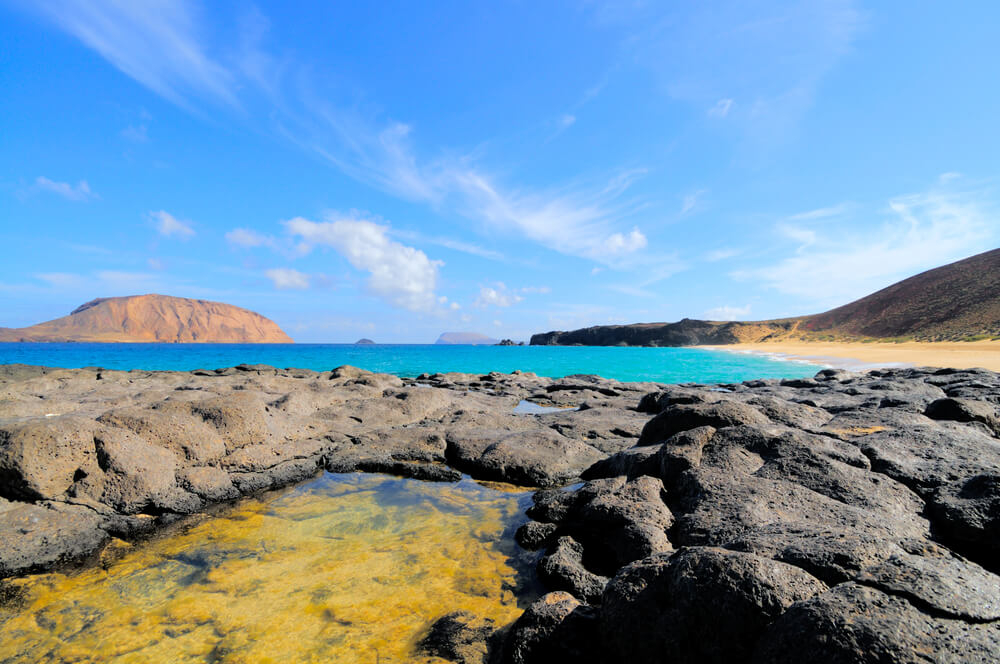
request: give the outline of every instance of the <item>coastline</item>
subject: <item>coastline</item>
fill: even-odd
[[[783,341],[726,345],[694,346],[703,349],[771,356],[852,370],[860,370],[883,367],[923,366],[955,368],[959,369],[978,368],[1000,371],[1000,341],[987,340],[972,342],[912,342],[890,343],[828,342]]]

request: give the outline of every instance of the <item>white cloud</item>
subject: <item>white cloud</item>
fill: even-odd
[[[497,282],[494,287],[482,286],[478,298],[474,301],[475,306],[483,308],[491,306],[502,307],[508,307],[524,300],[521,296],[514,293],[509,290],[503,282]]]
[[[451,310],[457,310],[461,309],[461,305],[458,304],[460,303],[455,302],[451,302],[450,307]]]
[[[139,125],[130,125],[121,131],[120,133],[122,137],[132,142],[139,143],[143,143],[148,142],[147,127],[144,123]]]
[[[709,116],[723,118],[728,115],[734,103],[734,100],[729,98],[724,98],[717,101],[715,105],[710,108],[707,112]]]
[[[635,252],[647,246],[647,239],[636,227],[631,232],[626,235],[620,233],[616,233],[608,237],[604,244],[604,248],[611,256]]]
[[[792,240],[800,244],[799,251],[803,250],[806,247],[816,244],[817,240],[817,231],[802,227],[785,224],[781,224],[776,229],[779,233]]]
[[[551,288],[547,286],[530,286],[528,287],[524,287],[520,289],[520,292],[527,294],[547,294],[551,292]]]
[[[468,216],[482,219],[501,228],[514,228],[530,239],[561,253],[588,258],[606,264],[620,263],[623,256],[646,247],[646,237],[636,228],[627,234],[612,231],[613,220],[629,214],[632,210],[612,204],[644,170],[634,170],[619,174],[598,191],[590,193],[579,191],[556,194],[521,194],[501,190],[490,178],[472,170],[451,173],[456,187],[464,197],[463,206]]]
[[[750,316],[751,308],[749,304],[743,307],[727,306],[721,306],[707,310],[704,314],[707,320],[722,321],[745,320]]]
[[[737,256],[744,251],[741,249],[725,247],[708,252],[705,257],[705,260],[709,262],[716,262]]]
[[[932,191],[893,198],[888,203],[888,220],[881,224],[864,226],[851,231],[840,225],[835,234],[823,235],[815,231],[796,232],[787,226],[779,227],[781,232],[799,243],[792,255],[766,267],[735,272],[732,277],[742,280],[755,280],[781,292],[806,298],[820,307],[842,304],[875,291],[916,273],[980,252],[994,240],[999,226],[994,211],[984,209],[978,194]]]
[[[700,198],[708,191],[705,189],[701,189],[684,196],[682,200],[682,205],[680,213],[681,215],[685,215],[694,209],[697,205]]]
[[[207,54],[198,38],[200,11],[185,0],[155,0],[148,2],[129,2],[125,1],[94,3],[87,0],[63,0],[58,2],[34,3],[26,5],[44,16],[97,52],[114,66],[143,85],[179,106],[192,110],[191,97],[207,98],[232,106],[237,106],[234,79],[230,72]]]
[[[271,247],[275,247],[275,241],[273,237],[259,233],[251,229],[241,228],[236,228],[226,233],[225,238],[228,243],[234,246],[245,248],[252,248],[264,246]]]
[[[842,203],[834,206],[815,209],[795,214],[788,217],[789,221],[808,221],[831,218],[841,216],[847,213],[850,209],[849,203]]]
[[[437,245],[456,251],[487,259],[501,261],[505,260],[504,255],[499,252],[482,247],[478,245],[445,237],[428,237],[416,232],[409,231],[391,230],[393,236],[408,240]]]
[[[40,273],[33,275],[37,278],[56,288],[70,288],[78,286],[85,282],[83,277],[77,274],[69,273],[49,272],[51,273]]]
[[[191,222],[179,220],[165,211],[162,210],[148,213],[148,217],[155,224],[159,234],[168,237],[177,237],[181,239],[187,239],[195,235],[195,232],[191,226]]]
[[[938,179],[940,183],[947,183],[962,177],[962,174],[958,172],[945,172],[940,174]]]
[[[289,232],[298,237],[308,246],[320,245],[333,248],[346,258],[354,268],[369,272],[368,288],[374,294],[385,299],[394,305],[414,311],[433,311],[437,305],[435,291],[439,268],[443,262],[429,259],[424,252],[388,239],[388,227],[364,220],[344,219],[325,222],[315,222],[302,218],[296,218],[284,223]]]
[[[85,0],[65,0],[53,3],[40,3],[34,9],[144,86],[181,107],[197,113],[195,101],[241,109],[240,97],[258,96],[271,104],[267,114],[282,137],[324,158],[351,177],[398,196],[454,211],[478,223],[486,222],[506,232],[514,231],[552,250],[605,263],[623,264],[626,254],[646,246],[634,232],[627,235],[618,230],[619,223],[637,210],[634,202],[621,202],[620,198],[642,169],[621,173],[608,183],[569,184],[552,190],[528,190],[501,184],[475,165],[476,155],[460,154],[421,160],[411,143],[412,126],[403,122],[371,120],[346,105],[331,105],[305,67],[273,58],[259,47],[267,27],[266,19],[254,11],[239,29],[240,46],[224,59],[213,55],[205,45],[211,32],[195,6],[187,0],[143,2],[90,3]],[[558,120],[565,128],[576,119],[567,112]],[[609,256],[608,245],[619,250]]]
[[[308,275],[290,268],[275,268],[266,270],[265,274],[272,282],[275,288],[282,290],[296,289],[301,290],[309,288],[310,282]]]
[[[38,176],[35,181],[35,186],[36,190],[51,192],[73,201],[84,201],[99,197],[90,189],[87,182],[84,180],[79,181],[75,186],[65,182],[54,181],[43,176]]]
[[[567,113],[560,116],[559,121],[559,126],[564,129],[569,127],[576,123],[576,116]]]

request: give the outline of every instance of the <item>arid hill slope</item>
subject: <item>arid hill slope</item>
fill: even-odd
[[[685,319],[676,323],[648,323],[612,326],[599,326],[566,332],[559,331],[533,335],[531,345],[621,345],[674,346],[733,344],[788,340],[825,340],[906,339],[920,341],[953,341],[1000,336],[1000,248],[975,256],[918,274],[856,301],[824,313],[787,319],[750,322],[719,322]]]
[[[294,342],[274,322],[254,312],[230,304],[160,295],[145,295],[96,299],[82,305],[67,316],[25,328],[0,328],[0,341],[57,342],[155,342],[180,343],[290,343]]]
[[[962,339],[981,335],[1000,336],[1000,248],[978,255],[918,274],[856,301],[821,314],[805,317],[800,326],[804,331],[828,331],[845,335],[878,338],[904,337],[930,341]]]

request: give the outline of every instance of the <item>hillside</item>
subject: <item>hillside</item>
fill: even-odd
[[[556,331],[533,335],[530,343],[534,345],[665,346],[716,345],[792,340],[814,341],[877,340],[956,341],[1000,336],[1000,248],[918,274],[856,301],[823,313],[787,319],[750,322],[721,322],[686,319],[675,323],[645,323],[628,325],[598,326],[571,331]]]
[[[147,295],[95,299],[80,306],[67,316],[25,328],[0,328],[0,341],[53,342],[153,342],[176,343],[290,343],[294,342],[274,322],[254,312],[223,303],[151,294]]]
[[[905,338],[928,341],[957,340],[985,336],[1000,336],[1000,248],[918,274],[856,301],[821,314],[806,317],[800,325],[804,332],[825,332],[837,335],[877,338]]]

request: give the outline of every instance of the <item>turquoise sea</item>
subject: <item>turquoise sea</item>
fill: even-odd
[[[759,378],[805,377],[816,374],[817,365],[746,354],[685,348],[522,346],[412,345],[292,344],[164,344],[27,343],[0,343],[0,364],[17,363],[67,368],[98,367],[109,369],[176,370],[211,369],[233,366],[244,363],[322,370],[327,370],[346,364],[411,378],[420,374],[453,371],[473,373],[531,371],[543,376],[558,377],[574,374],[593,374],[624,381],[635,381],[724,383]]]

